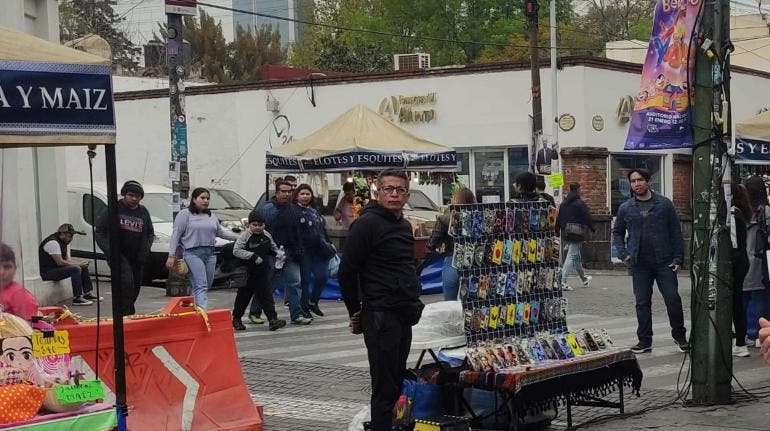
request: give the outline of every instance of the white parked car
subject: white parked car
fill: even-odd
[[[109,275],[110,271],[102,251],[97,244],[95,255],[92,231],[92,226],[107,210],[107,191],[105,183],[95,183],[92,197],[90,183],[73,183],[68,186],[69,222],[79,231],[83,231],[87,235],[75,235],[70,246],[72,256],[88,259],[99,259],[98,269],[99,275]],[[169,243],[173,228],[172,207],[172,191],[169,187],[149,184],[143,184],[145,195],[141,202],[149,211],[153,224],[156,237],[144,270],[144,283],[159,279],[164,279],[168,276],[165,264],[168,255]],[[220,218],[220,222],[227,228],[235,232],[240,232],[242,226],[240,221],[224,220]],[[217,237],[216,247],[220,248],[230,242]],[[227,274],[221,274],[218,270],[215,279],[227,278]],[[91,202],[95,213],[91,214]],[[94,273],[94,267],[88,269]]]

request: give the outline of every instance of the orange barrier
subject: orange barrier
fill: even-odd
[[[246,388],[237,353],[229,310],[213,310],[206,315],[195,311],[190,297],[172,298],[160,316],[143,316],[124,320],[128,417],[128,425],[131,430],[228,430],[233,431],[262,430],[262,419]],[[59,307],[46,307],[41,309],[46,316],[52,312],[63,318],[55,324],[57,329],[69,331],[71,355],[76,366],[93,370],[96,366],[96,322],[79,323]],[[99,376],[110,390],[114,392],[114,353],[111,320],[100,324]]]

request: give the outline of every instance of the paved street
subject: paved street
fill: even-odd
[[[326,316],[315,320],[312,325],[301,327],[291,325],[276,332],[267,331],[266,325],[247,325],[247,330],[235,334],[245,379],[253,397],[265,405],[266,431],[345,430],[351,418],[368,403],[369,387],[366,353],[362,337],[351,335],[347,329],[347,315],[341,301],[322,301],[321,306]],[[569,301],[568,322],[572,328],[599,327],[607,329],[617,345],[634,345],[636,324],[629,276],[622,273],[595,274],[591,288],[578,288],[565,294]],[[656,292],[653,305],[655,338],[652,353],[638,356],[644,375],[641,398],[627,397],[629,413],[646,408],[670,405],[676,397],[678,377],[683,382],[690,364],[673,344],[662,299]],[[630,423],[636,428],[664,420],[662,429],[673,429],[663,425],[680,423],[676,429],[709,429],[697,426],[707,417],[696,408],[686,409],[676,406],[664,414],[659,412],[629,419],[611,421],[598,425],[590,425],[586,429],[630,429]],[[770,385],[770,370],[761,360],[756,350],[752,348],[752,357],[734,359],[736,381],[758,393],[767,392],[766,386]],[[732,416],[737,410],[748,409],[741,416],[740,429],[767,429],[767,419],[754,412],[758,408],[767,410],[761,401],[721,408],[715,419]],[[138,307],[140,313],[158,311],[167,301],[163,289],[148,287],[143,290]],[[211,291],[210,302],[212,308],[231,308],[235,291],[223,289]],[[575,408],[575,422],[581,423],[613,412],[603,409]],[[689,277],[681,276],[680,285],[689,334]],[[562,429],[566,426],[563,413],[553,425],[553,429]],[[74,310],[86,315],[92,314],[93,308],[81,307]],[[440,300],[439,294],[423,297],[427,303]],[[289,313],[287,308],[279,306],[279,313],[283,318]],[[410,354],[410,362],[415,363],[419,352]]]

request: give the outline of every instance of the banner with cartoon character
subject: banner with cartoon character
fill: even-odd
[[[693,137],[691,132],[689,77],[693,76],[694,56],[697,46],[690,49],[701,0],[659,0],[656,4],[651,37],[642,73],[641,87],[636,99],[625,146],[625,150],[649,150],[693,147]]]

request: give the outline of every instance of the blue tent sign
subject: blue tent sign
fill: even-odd
[[[759,139],[746,138],[738,136],[736,139],[735,163],[740,164],[745,164],[766,165],[770,164],[770,141]]]
[[[175,151],[181,158],[186,158],[188,153],[187,142],[187,130],[185,122],[176,122],[174,126],[174,145]]]

